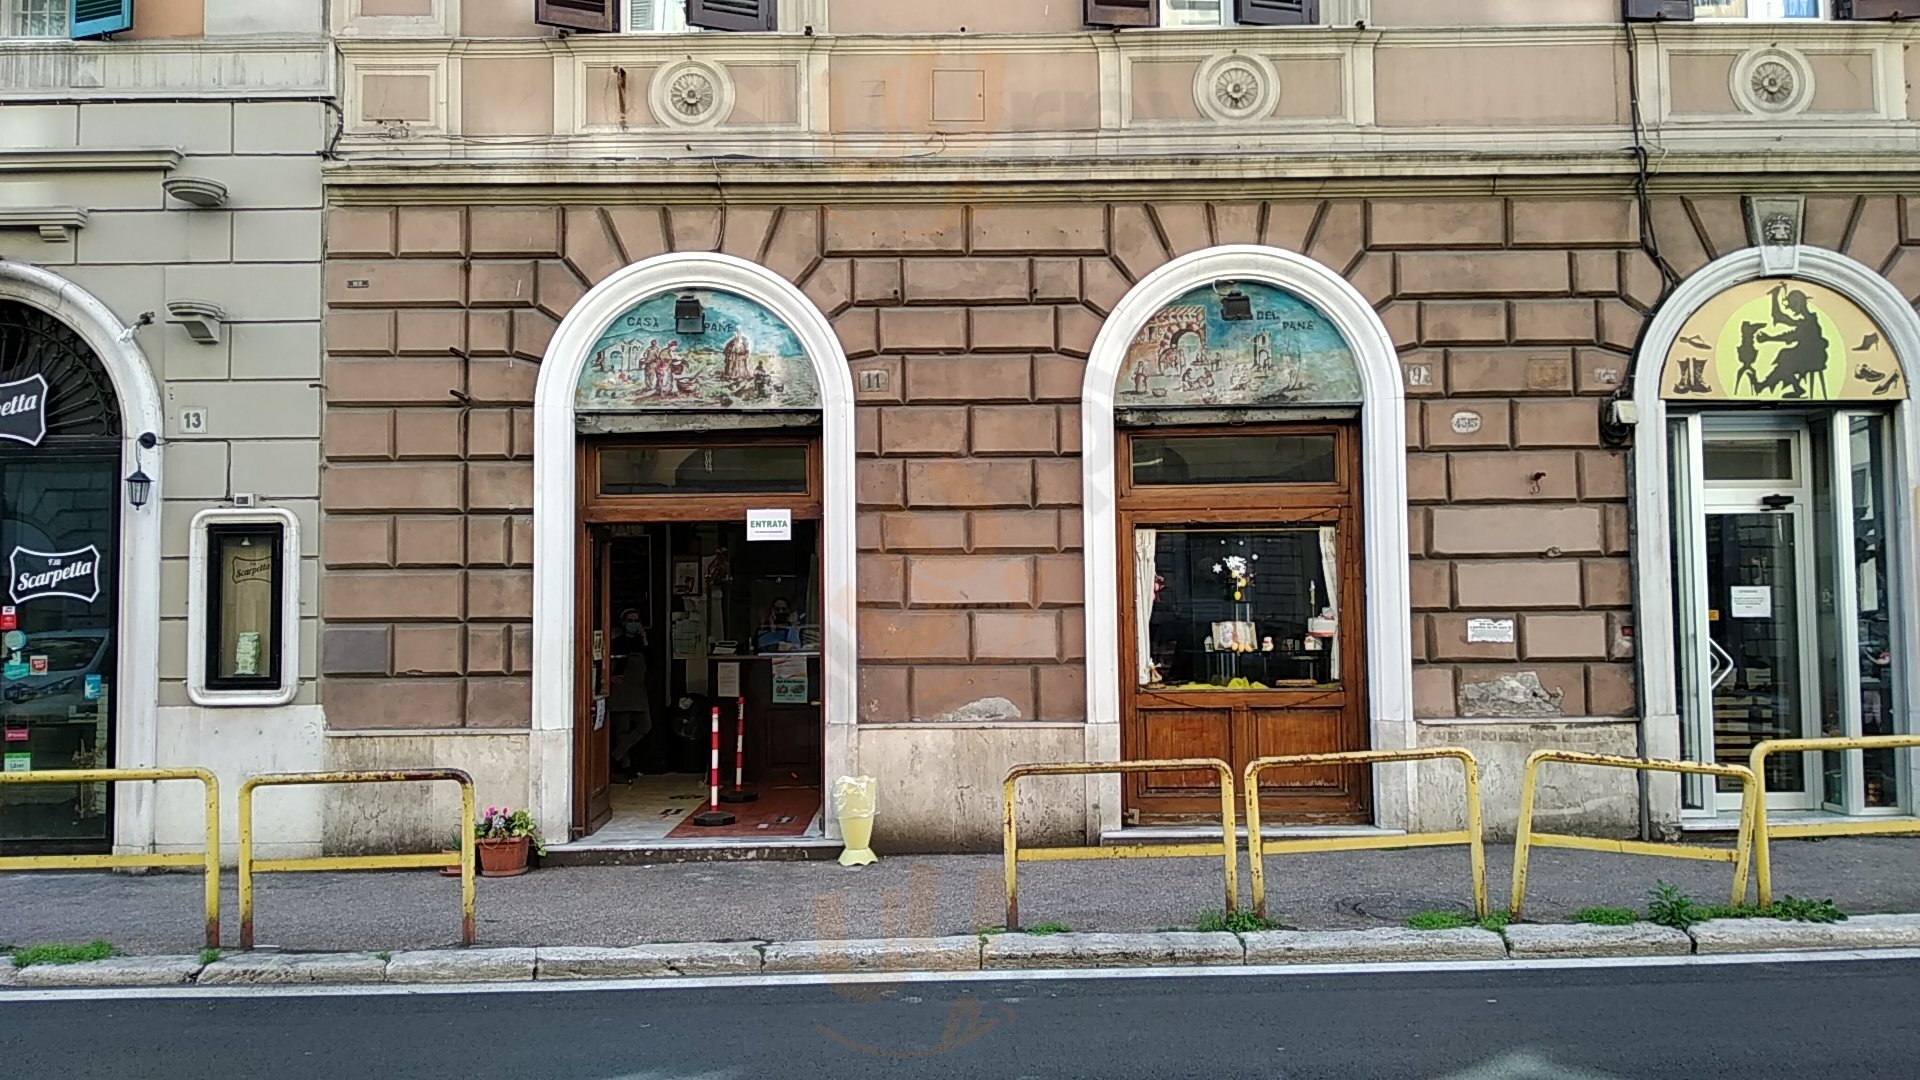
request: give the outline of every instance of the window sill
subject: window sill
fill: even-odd
[[[291,703],[298,694],[299,684],[295,682],[275,689],[223,690],[209,689],[192,684],[188,685],[188,698],[192,705],[209,708],[280,707]]]

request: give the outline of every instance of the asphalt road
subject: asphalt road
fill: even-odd
[[[192,1077],[196,1080],[368,1077],[583,1078],[602,1080],[908,1076],[965,1078],[1176,1077],[1348,1078],[1379,1080],[1618,1080],[1656,1078],[1912,1078],[1920,1037],[1910,1006],[1920,988],[1920,960],[1875,960],[1651,967],[1126,978],[1008,979],[877,984],[804,984],[471,994],[0,1001],[0,1074],[12,1079]]]

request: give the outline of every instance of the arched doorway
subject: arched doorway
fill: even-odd
[[[1150,759],[1182,745],[1233,758],[1354,746],[1412,746],[1403,390],[1392,340],[1365,299],[1337,274],[1303,255],[1244,244],[1209,249],[1176,259],[1144,278],[1114,309],[1094,345],[1082,393],[1088,661],[1088,754],[1092,760]],[[1360,771],[1303,778],[1304,786],[1277,793],[1276,813],[1304,820],[1363,820],[1402,826],[1410,813],[1413,770],[1383,766],[1369,779]],[[1119,781],[1089,782],[1089,822],[1110,831],[1135,814],[1141,821],[1199,806],[1196,778],[1172,778],[1159,801],[1150,778],[1124,796]],[[1183,609],[1191,648],[1163,648],[1154,628],[1155,592],[1170,570],[1214,591]],[[1257,597],[1256,552],[1280,568],[1285,596]]]
[[[536,389],[533,803],[547,834],[579,836],[603,825],[608,810],[598,793],[617,726],[613,662],[628,655],[610,616],[635,608],[651,679],[660,679],[648,724],[671,725],[685,700],[719,705],[731,732],[737,700],[746,698],[760,732],[749,734],[749,764],[817,788],[823,779],[853,772],[855,628],[852,380],[838,342],[823,315],[792,285],[758,265],[722,254],[665,255],[620,270],[589,292],[567,315],[549,347]],[[751,583],[718,580],[741,553],[782,562],[759,577],[779,580],[755,594]],[[784,643],[758,632],[784,602],[789,613],[807,616]],[[764,509],[786,525],[756,532],[748,519]],[[810,746],[795,725],[807,708],[816,719]],[[762,740],[775,729],[792,735],[776,747]],[[697,742],[705,768],[705,716]]]
[[[157,694],[160,459],[153,433],[159,428],[157,394],[133,336],[100,302],[48,271],[6,262],[0,265],[0,554],[7,562],[8,582],[0,601],[0,746],[9,769],[147,765],[153,761]],[[151,792],[137,788],[114,792],[101,785],[16,788],[0,809],[0,850],[144,850],[152,844]],[[151,481],[135,507],[122,478],[138,470]]]
[[[1849,257],[1823,249],[1787,245],[1731,253],[1688,278],[1655,316],[1636,362],[1634,464],[1639,637],[1674,647],[1642,650],[1640,674],[1650,755],[1742,763],[1762,739],[1907,733],[1916,729],[1911,679],[1917,647],[1910,616],[1916,569],[1910,497],[1919,465],[1908,382],[1920,351],[1920,320],[1892,284]],[[1868,816],[1911,812],[1916,784],[1910,753],[1858,752],[1775,756],[1764,779],[1771,810]],[[1666,778],[1648,788],[1650,813],[1660,823],[1722,825],[1735,813],[1732,795],[1709,784]]]

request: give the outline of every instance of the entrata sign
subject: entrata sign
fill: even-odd
[[[94,602],[99,596],[99,552],[94,545],[63,552],[42,552],[15,546],[10,556],[10,594],[16,605],[51,597],[66,597],[88,603]]]
[[[24,443],[29,446],[38,446],[46,435],[48,385],[44,375],[36,374],[23,379],[0,384],[0,438]]]

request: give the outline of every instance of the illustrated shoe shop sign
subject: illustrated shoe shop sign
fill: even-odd
[[[99,552],[95,546],[89,545],[83,548],[61,552],[43,552],[16,546],[10,554],[10,595],[16,605],[54,597],[65,597],[92,604],[99,596]]]
[[[44,376],[36,374],[24,379],[0,383],[0,438],[23,443],[29,446],[38,446],[46,436],[48,385]]]

